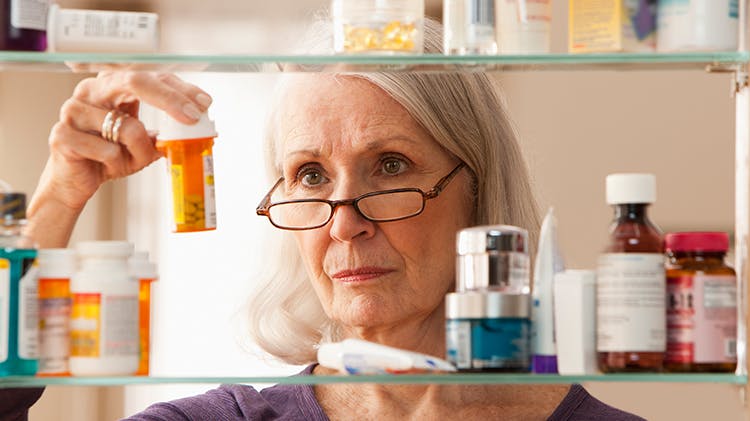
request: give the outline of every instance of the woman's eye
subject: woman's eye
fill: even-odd
[[[400,159],[391,158],[383,161],[382,165],[382,169],[384,173],[390,175],[394,175],[398,174],[402,172],[406,169],[406,163]]]
[[[301,180],[304,185],[311,186],[315,186],[323,183],[325,179],[320,171],[313,170],[309,170],[301,174]]]

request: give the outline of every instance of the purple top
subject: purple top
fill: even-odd
[[[280,420],[329,421],[316,399],[312,385],[279,385],[267,388],[259,392],[250,386],[242,385],[223,385],[218,388],[200,395],[152,405],[144,411],[126,419],[131,421],[184,420],[196,421],[209,420]],[[617,409],[605,404],[588,394],[582,386],[575,383],[547,421],[587,421],[596,420],[619,421],[645,421],[640,417]],[[0,389],[0,420],[22,421],[27,419],[27,411],[41,395],[44,389],[38,388],[21,389]],[[298,375],[310,375],[315,366],[310,365]]]
[[[284,420],[329,421],[316,399],[312,385],[278,385],[264,389],[259,392],[247,385],[223,385],[202,395],[152,405],[143,412],[126,419],[131,421],[180,420]],[[616,421],[642,421],[642,418],[606,405],[592,396],[580,385],[572,385],[568,393],[549,418],[549,421],[601,420]],[[310,365],[298,375],[310,375],[315,365]]]

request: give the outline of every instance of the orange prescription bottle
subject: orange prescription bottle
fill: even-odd
[[[70,288],[70,279],[75,273],[77,268],[75,250],[60,248],[58,249],[40,249],[37,256],[39,280],[38,288],[39,308],[39,362],[37,374],[41,376],[69,376],[71,295]]]
[[[212,148],[216,134],[214,123],[205,112],[196,124],[188,125],[179,122],[164,114],[160,121],[156,146],[166,156],[168,171],[171,181],[174,225],[173,232],[190,232],[216,229],[216,217],[213,160]]]
[[[149,375],[150,342],[151,308],[151,285],[158,277],[156,264],[149,261],[149,256],[148,252],[142,251],[136,251],[129,261],[129,265],[131,274],[139,284],[139,365],[136,375]]]

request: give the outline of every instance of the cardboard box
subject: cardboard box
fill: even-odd
[[[607,52],[651,52],[655,50],[656,44],[656,28],[657,0],[569,0],[568,50],[572,53]]]

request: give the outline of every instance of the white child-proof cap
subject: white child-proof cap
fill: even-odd
[[[157,140],[164,141],[190,139],[213,138],[217,136],[214,121],[210,119],[207,112],[202,114],[198,122],[194,124],[185,124],[176,120],[164,112],[159,114],[158,125],[158,132]]]
[[[132,255],[134,246],[130,243],[125,241],[84,241],[86,242],[81,242],[76,245],[76,251],[79,257],[92,257],[115,258],[127,258]]]
[[[39,277],[53,277],[68,278],[76,272],[77,268],[77,259],[75,250],[66,248],[54,248],[50,249],[38,249],[37,260],[39,267]]]
[[[631,203],[637,204],[642,203],[654,203],[656,199],[656,180],[654,174],[630,173],[621,173],[617,174],[611,174],[606,177],[606,200],[608,204],[613,205]]]
[[[154,279],[158,277],[157,265],[149,260],[149,253],[146,251],[135,251],[128,261],[130,273],[138,279]]]

